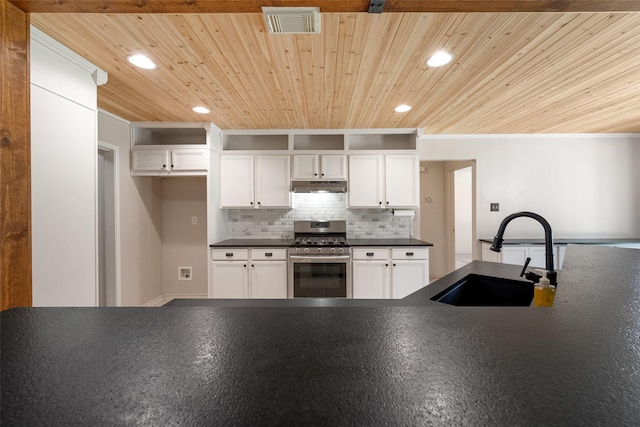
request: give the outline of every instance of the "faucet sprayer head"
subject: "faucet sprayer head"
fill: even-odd
[[[489,249],[495,252],[500,252],[503,244],[504,239],[500,237],[496,236],[495,235],[492,246]]]

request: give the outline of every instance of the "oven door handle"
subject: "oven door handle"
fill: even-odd
[[[346,259],[350,259],[351,257],[350,255],[342,256],[302,256],[290,255],[289,258],[292,259],[316,260],[333,260]]]

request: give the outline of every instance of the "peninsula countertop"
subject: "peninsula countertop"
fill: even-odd
[[[366,305],[301,307],[282,299],[272,306],[166,307],[150,308],[17,308],[1,312],[1,425],[76,424],[311,425],[640,425],[640,250],[569,245],[553,307],[452,307],[429,299],[458,276],[470,272],[512,275],[518,267],[477,261],[400,301],[357,302]]]

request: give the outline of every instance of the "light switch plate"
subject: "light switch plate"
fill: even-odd
[[[495,212],[499,211],[499,203],[490,203],[490,211]]]

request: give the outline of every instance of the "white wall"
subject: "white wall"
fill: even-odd
[[[31,148],[32,182],[32,239],[33,306],[95,306],[97,302],[96,168],[97,164],[97,82],[107,81],[105,73],[32,26],[31,32]],[[95,79],[99,74],[104,80]]]
[[[460,135],[444,136],[426,135],[419,140],[418,147],[421,160],[446,160],[477,159],[476,179],[477,193],[477,237],[493,237],[503,217],[511,213],[525,210],[535,212],[545,217],[551,224],[555,237],[639,237],[640,232],[640,169],[636,166],[640,155],[640,135],[604,135],[492,135],[474,136]],[[526,219],[516,219],[510,224],[505,238],[542,238],[542,229],[539,223]],[[489,212],[490,202],[500,202],[500,212]]]

